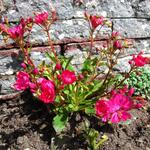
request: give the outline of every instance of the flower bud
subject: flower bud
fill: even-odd
[[[61,86],[60,84],[60,89],[63,90],[65,86],[63,83]]]
[[[122,43],[121,42],[117,40],[118,41],[115,41],[113,45],[115,49],[121,49],[122,47]]]
[[[61,70],[62,68],[61,64],[59,63],[57,63],[55,67],[55,70]]]
[[[83,74],[79,74],[79,76],[78,76],[80,80],[84,79],[84,78]]]
[[[58,81],[59,80],[61,80],[61,75],[59,73],[57,76]]]
[[[26,64],[25,63],[21,63],[21,67],[25,69],[27,68]]]
[[[119,36],[119,32],[114,32],[116,31],[112,32],[112,38],[117,38],[115,37]]]
[[[36,67],[33,71],[33,74],[37,75],[39,72],[37,68]]]
[[[133,89],[135,88],[130,88],[129,92],[128,93],[129,96],[132,96],[133,95],[135,90]]]

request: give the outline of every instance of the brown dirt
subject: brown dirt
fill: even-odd
[[[76,133],[75,126],[72,126],[70,133],[69,131],[64,134],[57,136],[51,125],[52,120],[53,116],[49,114],[46,106],[42,103],[36,100],[33,100],[32,96],[26,91],[22,96],[15,99],[4,101],[0,101],[0,150],[28,150],[56,150],[54,149],[61,150],[87,150],[87,142],[84,142],[84,139],[82,135]],[[98,126],[92,125],[93,127],[98,128],[100,134],[104,134],[108,135],[109,139],[101,149],[104,150],[150,150],[150,111],[143,109],[139,111],[139,110],[132,112],[135,117],[133,121],[128,125],[124,124],[114,125],[113,126],[109,125]],[[93,118],[93,124],[97,121]],[[73,119],[73,124],[76,123]]]

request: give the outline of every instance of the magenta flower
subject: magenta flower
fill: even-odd
[[[109,118],[109,110],[108,101],[104,100],[99,100],[98,102],[97,100],[96,107],[96,114],[102,118],[102,121],[106,122]]]
[[[103,16],[97,17],[99,16],[90,16],[90,22],[93,29],[96,29],[98,26],[103,24],[104,18]]]
[[[140,52],[136,57],[134,54],[132,60],[129,61],[130,64],[134,64],[135,66],[140,67],[145,66],[143,65],[148,64],[148,59],[149,58],[145,57],[142,56],[143,52]]]
[[[41,25],[47,22],[49,14],[47,13],[49,12],[44,12],[40,14],[37,14],[35,17],[34,23],[35,22],[37,24],[41,24]]]
[[[45,103],[53,103],[55,98],[55,87],[53,81],[42,78],[40,78],[38,82],[38,83],[40,86],[41,94],[39,96],[40,100],[44,102]]]
[[[35,93],[37,89],[37,85],[34,83],[30,82],[29,84],[30,90],[32,93]]]
[[[11,38],[13,39],[22,38],[24,33],[24,29],[21,24],[20,24],[16,26],[8,29],[8,33]]]
[[[122,121],[126,121],[126,120],[131,118],[131,114],[128,112],[132,109],[135,108],[135,105],[130,96],[132,96],[132,95],[134,91],[132,87],[129,91],[126,87],[117,91],[113,91],[112,94],[112,98],[111,96],[110,100],[101,100],[97,101],[95,108],[96,108],[96,114],[103,119],[101,120],[105,122],[107,121],[111,121],[113,123],[117,123]]]
[[[66,84],[71,84],[75,82],[76,81],[76,77],[74,72],[73,71],[66,70],[62,71],[61,78],[61,79],[64,85],[65,84],[68,85]]]
[[[116,94],[108,101],[109,111],[110,117],[110,121],[113,123],[117,123],[121,121],[126,121],[126,120],[131,118],[131,115],[126,111],[128,111],[132,108],[133,104],[133,103],[129,97],[125,95],[119,94],[118,93]]]
[[[19,73],[18,71],[16,83],[14,84],[14,88],[19,91],[20,90],[24,90],[28,88],[29,86],[30,81],[29,76],[26,72],[20,71]]]

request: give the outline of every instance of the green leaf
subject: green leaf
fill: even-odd
[[[70,64],[70,63],[73,58],[73,56],[72,56],[70,57],[69,57],[67,62],[66,63],[65,67],[63,68],[67,69]]]
[[[120,124],[123,124],[128,125],[132,123],[134,119],[130,119],[124,122],[120,122]]]
[[[53,126],[56,132],[59,133],[57,132],[62,132],[65,127],[68,120],[68,119],[67,115],[63,114],[57,114],[53,119]]]
[[[61,98],[58,96],[56,96],[55,101],[55,102],[60,103],[61,102]]]
[[[97,91],[99,91],[102,86],[102,82],[100,81],[96,83],[95,81],[94,86],[93,84],[92,88],[90,88],[88,92],[85,97],[85,98]]]
[[[69,90],[64,90],[63,92],[67,95],[69,95],[70,91],[69,93]]]
[[[84,63],[83,66],[82,71],[92,71],[93,70],[93,66],[91,64],[91,60],[87,59]]]
[[[49,78],[47,79],[51,79],[50,75],[48,71],[44,71],[43,76]]]
[[[89,108],[85,108],[85,113],[89,115],[94,114],[95,114],[95,109],[92,107],[87,107]]]
[[[74,67],[72,65],[68,64],[66,64],[68,63],[64,61],[62,65],[63,67],[63,68],[67,69],[71,71],[74,71]]]
[[[53,53],[50,54],[49,52],[45,52],[45,56],[51,60],[55,63],[57,62]]]

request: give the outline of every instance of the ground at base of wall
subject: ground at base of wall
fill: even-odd
[[[70,133],[65,134],[56,138],[55,133],[51,126],[52,117],[47,113],[47,108],[39,102],[32,99],[30,95],[26,93],[22,96],[18,98],[7,101],[0,101],[0,123],[1,121],[0,128],[0,150],[56,150],[54,149],[63,150],[87,150],[87,144],[80,135],[76,135],[74,131]],[[142,110],[134,111],[133,114],[136,118],[133,122],[128,125],[125,124],[121,125],[112,125],[114,126],[107,125],[100,127],[100,134],[104,133],[110,138],[104,145],[101,149],[104,150],[150,150],[150,111],[143,109]]]

